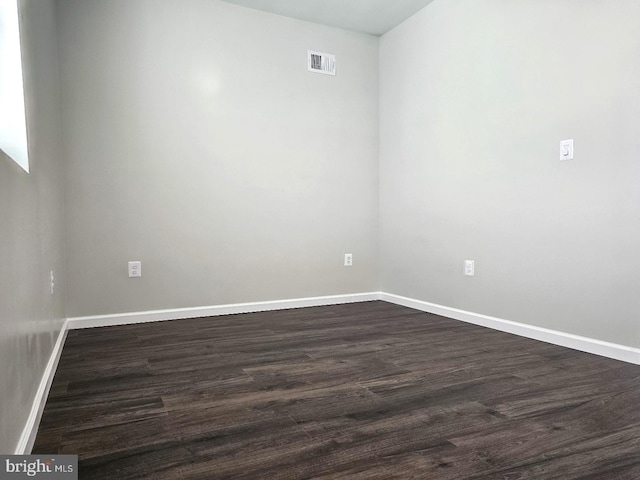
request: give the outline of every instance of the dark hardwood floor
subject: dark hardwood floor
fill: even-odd
[[[353,304],[71,331],[66,342],[36,440],[34,453],[79,454],[80,479],[438,479],[547,479],[640,480],[640,367],[506,334],[383,302]]]

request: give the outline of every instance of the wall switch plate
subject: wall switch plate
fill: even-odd
[[[52,296],[54,294],[55,282],[54,272],[52,269],[50,272],[50,292]]]
[[[475,261],[473,260],[467,260],[465,261],[464,270],[464,274],[467,276],[474,276],[475,274]]]
[[[128,263],[128,274],[130,278],[137,277],[141,277],[141,261],[131,261],[129,262]]]
[[[567,139],[569,140],[564,140],[560,142],[560,161],[571,160],[574,158],[574,148],[573,139]]]
[[[349,253],[346,253],[344,257],[344,266],[352,266],[353,264],[353,255]]]

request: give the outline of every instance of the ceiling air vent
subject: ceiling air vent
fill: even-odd
[[[329,75],[336,75],[336,60],[334,55],[312,51],[308,51],[308,71],[318,73]]]

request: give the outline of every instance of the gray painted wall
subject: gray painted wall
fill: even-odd
[[[383,291],[492,316],[627,345],[640,347],[640,276],[637,269],[640,264],[640,160],[640,90],[637,86],[640,75],[640,3],[636,0],[605,1],[473,0],[438,0],[380,39],[381,287]],[[575,161],[558,161],[560,140],[575,139]],[[463,277],[463,260],[476,260],[476,277]]]
[[[640,161],[638,67],[640,4],[636,1],[438,0],[380,40],[369,37],[204,0],[22,0],[31,175],[0,154],[0,412],[0,453],[14,452],[64,316],[76,316],[381,290],[448,306],[632,346],[640,346],[638,280],[640,225]],[[332,78],[306,72],[306,49],[332,52],[338,56],[338,77]],[[576,160],[558,162],[558,142],[566,137],[576,140]],[[143,278],[127,279],[126,261],[143,260]],[[463,277],[461,268],[466,257],[477,261],[476,277]],[[66,296],[63,222],[66,226],[68,292]],[[57,272],[56,294],[49,293],[49,270]],[[354,253],[353,268],[341,266],[344,252]]]
[[[59,117],[59,87],[58,83],[54,2],[49,0],[21,0],[24,75],[31,172],[27,174],[0,151],[0,453],[9,454],[14,453],[26,422],[40,381],[63,322],[64,263],[62,239],[63,233],[61,171],[58,123]],[[54,296],[50,294],[49,275],[53,269],[57,278]]]
[[[209,0],[62,0],[57,2],[66,166],[68,317],[372,291],[378,290],[378,39]],[[306,63],[307,49],[336,54],[339,74],[335,77],[308,73]],[[127,261],[142,260],[142,279],[127,279]],[[354,267],[343,268],[343,253],[354,253]]]

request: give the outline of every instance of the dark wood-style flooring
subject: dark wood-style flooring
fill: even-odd
[[[379,301],[374,302],[70,331],[41,422],[34,453],[79,454],[80,479],[438,479],[547,479],[640,480],[640,367],[506,334]]]

